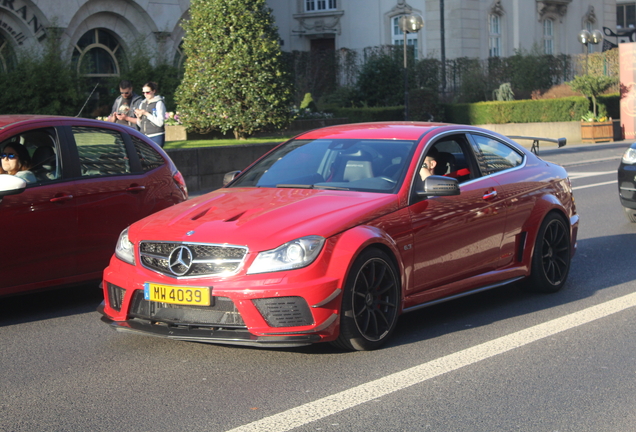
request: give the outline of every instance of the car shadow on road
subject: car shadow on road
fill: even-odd
[[[99,287],[99,281],[80,285],[0,298],[0,327],[85,313],[94,312],[103,299],[103,292]]]

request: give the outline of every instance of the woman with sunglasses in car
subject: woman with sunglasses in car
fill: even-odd
[[[18,143],[9,143],[5,145],[0,154],[1,160],[1,173],[13,175],[23,179],[28,183],[35,183],[37,180],[34,174],[29,170],[31,166],[31,158],[28,152],[24,146]]]

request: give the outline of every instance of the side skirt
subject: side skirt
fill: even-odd
[[[401,312],[407,313],[442,303],[460,298],[481,292],[489,290],[503,286],[516,282],[523,279],[525,277],[516,277],[511,279],[494,284],[486,286],[469,291],[464,292],[450,296],[438,299],[428,302],[406,308]]]

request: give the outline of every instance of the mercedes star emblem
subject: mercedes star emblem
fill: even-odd
[[[183,276],[189,271],[192,264],[193,258],[192,251],[186,246],[178,246],[170,253],[169,260],[169,268],[175,275],[179,276]]]

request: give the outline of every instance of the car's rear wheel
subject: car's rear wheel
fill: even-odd
[[[570,233],[567,225],[562,216],[551,212],[544,220],[539,230],[536,241],[532,261],[532,268],[530,277],[527,283],[527,288],[532,291],[550,293],[555,292],[561,289],[565,283],[569,272],[571,259],[570,238]]]
[[[625,212],[626,216],[630,222],[635,223],[636,223],[636,210],[630,208],[624,207],[623,208]]]
[[[339,338],[332,343],[339,348],[350,350],[373,350],[383,345],[395,329],[399,311],[401,293],[399,280],[395,266],[387,254],[378,249],[372,248],[364,251],[355,261],[346,282],[342,302]]]

